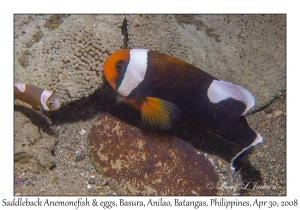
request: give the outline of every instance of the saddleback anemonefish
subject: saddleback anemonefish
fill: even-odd
[[[157,52],[144,49],[122,49],[115,52],[107,58],[104,64],[104,74],[112,88],[129,104],[135,108],[141,111],[142,121],[147,125],[153,128],[168,129],[178,120],[200,126],[213,132],[239,145],[241,151],[231,160],[231,167],[235,176],[242,165],[242,158],[246,150],[264,141],[261,135],[250,128],[244,116],[251,108],[255,106],[255,99],[251,93],[244,88],[234,84],[217,79],[196,67],[176,58]]]
[[[15,83],[14,86],[14,98],[22,101],[32,106],[34,109],[39,110],[42,112],[42,110],[49,111],[53,111],[59,109],[61,105],[60,101],[58,96],[51,91],[43,89],[39,87],[27,84],[19,83]]]

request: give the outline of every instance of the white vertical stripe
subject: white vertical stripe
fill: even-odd
[[[40,101],[42,106],[44,110],[49,111],[50,111],[47,105],[47,101],[52,94],[53,92],[48,90],[44,90],[41,95]]]
[[[124,77],[117,91],[123,96],[128,96],[131,92],[133,90],[143,81],[146,73],[147,67],[147,49],[131,49],[130,52],[130,60],[126,71],[124,75]]]
[[[25,88],[25,84],[21,83],[15,83],[14,86],[16,86],[19,90],[21,92],[25,92],[26,86]]]
[[[243,115],[250,109],[255,106],[255,99],[251,93],[246,89],[240,86],[227,82],[220,80],[213,80],[207,92],[208,97],[212,103],[218,103],[229,98],[232,98],[236,100],[241,101],[246,105],[246,109],[245,110],[242,114]]]

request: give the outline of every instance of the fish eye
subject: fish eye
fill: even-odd
[[[52,100],[48,100],[47,103],[47,105],[51,107],[54,103]]]
[[[115,66],[118,72],[123,72],[125,70],[126,66],[126,65],[125,61],[121,60],[117,62]]]
[[[118,71],[122,71],[123,70],[123,66],[119,64],[117,64],[116,67]]]

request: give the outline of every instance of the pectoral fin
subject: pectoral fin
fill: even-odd
[[[142,121],[143,119],[144,124],[152,128],[164,129],[168,129],[173,126],[173,124],[177,121],[181,114],[181,112],[178,106],[171,102],[161,99],[153,97],[146,97],[144,101],[143,102],[141,109]]]

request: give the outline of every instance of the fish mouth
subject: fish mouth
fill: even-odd
[[[61,103],[58,97],[55,101],[54,99],[54,103],[53,110],[56,110],[60,108],[61,107]]]
[[[103,72],[106,79],[114,90],[116,90],[117,86],[116,88],[116,81],[115,83],[117,75],[115,74],[114,73],[114,72],[110,67],[109,63],[106,61],[108,60],[106,60],[103,66]]]
[[[103,72],[106,78],[107,78],[107,73],[105,72],[107,72],[109,68],[106,60],[103,65]]]

